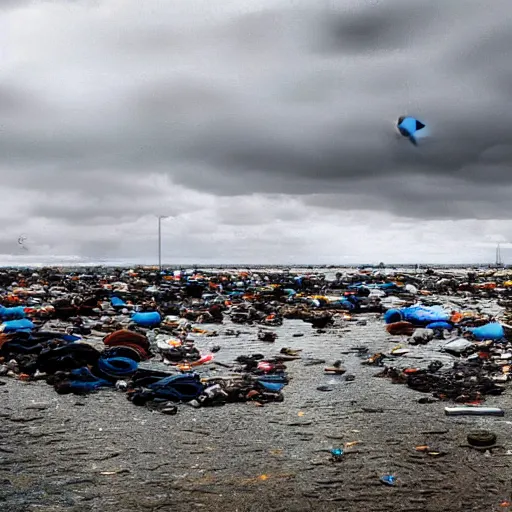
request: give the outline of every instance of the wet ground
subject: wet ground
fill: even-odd
[[[285,402],[257,407],[252,403],[200,409],[183,405],[176,416],[168,416],[132,405],[121,392],[105,391],[86,397],[59,396],[45,383],[26,383],[6,379],[0,389],[0,508],[1,512],[98,511],[104,512],[167,511],[368,511],[479,511],[510,510],[499,505],[511,497],[512,487],[512,441],[511,390],[500,397],[491,397],[485,402],[507,410],[504,418],[446,417],[443,410],[447,403],[420,404],[416,401],[424,395],[374,376],[380,369],[362,364],[359,357],[348,349],[365,344],[372,353],[390,349],[404,338],[388,336],[381,321],[367,315],[367,326],[349,322],[322,335],[301,321],[286,321],[275,344],[256,341],[257,328],[231,325],[211,326],[221,332],[230,327],[249,333],[234,337],[196,338],[198,347],[221,345],[217,360],[229,362],[242,353],[276,354],[284,346],[303,349],[302,360],[287,363],[292,380],[284,390]],[[474,428],[487,428],[497,433],[499,447],[491,452],[481,452],[465,446],[467,433]],[[305,366],[307,357],[326,359],[328,364],[342,358],[348,373],[356,375],[353,382],[323,374],[324,365]],[[410,359],[400,358],[403,366],[424,364],[423,356],[431,357],[440,342],[433,341],[428,347],[411,347]],[[329,449],[359,440],[338,464],[330,461]],[[435,458],[414,450],[425,443],[448,454]],[[378,479],[388,472],[399,478],[396,487],[383,486]],[[332,387],[330,392],[316,390],[321,385]],[[293,337],[293,333],[304,333],[304,337]]]

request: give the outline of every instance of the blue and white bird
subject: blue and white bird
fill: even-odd
[[[426,127],[426,125],[420,121],[412,117],[401,116],[398,120],[397,127],[401,135],[408,138],[416,147],[417,145],[416,132]]]

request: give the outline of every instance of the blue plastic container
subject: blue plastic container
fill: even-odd
[[[494,341],[502,339],[505,335],[504,330],[501,324],[496,322],[492,322],[476,328],[471,328],[467,330],[471,331],[476,340],[482,341],[483,340],[494,340]]]
[[[150,327],[158,325],[161,323],[161,315],[157,312],[138,312],[133,315],[131,319],[134,322],[138,325],[144,327]]]
[[[439,321],[437,322],[433,322],[427,325],[426,328],[429,329],[442,329],[451,330],[453,329],[453,325],[451,323]]]

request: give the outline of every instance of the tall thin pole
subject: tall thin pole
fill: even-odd
[[[163,270],[162,269],[161,258],[161,221],[162,217],[160,215],[158,218],[158,259],[159,271]]]
[[[497,244],[496,253],[496,266],[502,266],[501,253],[500,243]]]

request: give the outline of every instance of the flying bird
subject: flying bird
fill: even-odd
[[[26,242],[27,237],[23,235],[21,235],[18,239],[18,243],[23,250],[28,251],[28,249],[25,245],[25,240]]]
[[[397,127],[401,135],[408,138],[413,145],[417,146],[417,140],[415,135],[419,130],[424,129],[426,125],[420,121],[412,117],[401,116],[398,120]]]

